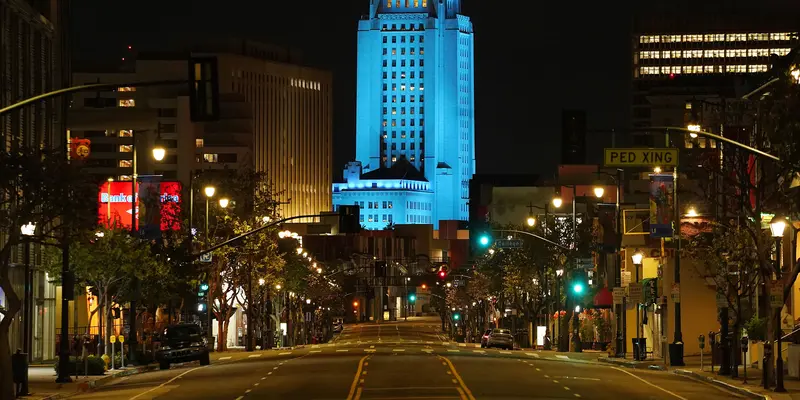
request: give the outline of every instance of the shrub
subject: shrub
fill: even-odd
[[[85,362],[82,357],[70,357],[68,368],[68,374],[73,375],[77,374],[84,375],[102,375],[105,373],[106,369],[105,363],[102,358],[94,356],[88,356]],[[57,359],[53,367],[57,375],[59,372],[59,363]],[[88,372],[86,367],[88,364]]]

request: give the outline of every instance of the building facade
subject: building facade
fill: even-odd
[[[641,15],[636,19],[632,40],[632,98],[631,109],[632,125],[640,130],[652,126],[686,126],[686,112],[694,105],[703,104],[720,114],[725,101],[745,95],[748,86],[759,80],[759,76],[771,69],[775,56],[784,56],[800,43],[796,34],[800,28],[795,18],[761,12],[754,15],[737,15],[726,9],[708,15],[688,15],[684,13],[677,15],[668,11],[660,12],[656,15]],[[633,145],[662,147],[665,140],[663,133],[637,132],[633,137]]]
[[[474,127],[474,55],[472,22],[462,14],[460,0],[449,0],[442,2],[423,0],[371,0],[369,14],[358,23],[358,53],[356,147],[356,161],[361,162],[363,174],[391,168],[398,162],[406,162],[423,176],[432,195],[429,222],[424,219],[408,223],[432,223],[437,226],[440,220],[468,220],[469,181],[475,170]],[[356,191],[365,191],[363,197],[374,197],[376,188],[366,184],[363,189],[346,187],[349,196],[335,196],[350,201]],[[400,216],[401,220],[409,221],[408,217]]]
[[[92,139],[92,153],[86,169],[102,178],[130,180],[133,172],[133,143],[137,151],[137,174],[159,174],[165,179],[188,183],[190,175],[200,170],[251,168],[266,173],[281,201],[281,213],[285,216],[311,215],[331,210],[332,158],[332,79],[330,73],[289,63],[289,54],[276,47],[245,41],[222,41],[200,47],[199,54],[216,56],[219,70],[220,100],[220,121],[198,123],[190,121],[186,86],[133,88],[122,85],[115,90],[76,95],[70,132],[73,137],[86,137]],[[122,82],[174,79],[186,79],[186,53],[150,54],[139,55],[134,72],[105,74],[87,73],[75,74],[75,83]],[[157,143],[167,149],[165,160],[157,162],[150,157],[150,151]]]
[[[57,88],[61,85],[60,71],[69,65],[59,50],[62,39],[59,27],[62,22],[58,4],[40,1],[16,0],[0,0],[0,103],[5,106]],[[12,321],[9,328],[10,349],[20,349],[29,354],[30,360],[49,360],[55,358],[56,324],[60,301],[56,286],[45,272],[38,268],[42,265],[41,246],[37,244],[27,246],[21,245],[12,247],[9,273],[10,285],[21,300],[25,291],[25,262],[29,261],[32,268],[33,303],[28,310],[24,304]],[[36,148],[51,149],[63,145],[58,134],[61,120],[60,101],[44,101],[0,117],[0,145],[3,151],[16,151],[23,148]],[[8,305],[5,292],[0,287],[0,309],[5,309]],[[29,348],[24,347],[25,323],[30,325]],[[0,230],[0,242],[6,243],[7,232]],[[0,313],[0,320],[6,318]]]

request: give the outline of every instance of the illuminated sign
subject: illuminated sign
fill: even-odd
[[[651,167],[678,166],[678,150],[671,148],[654,149],[644,148],[618,149],[620,148],[607,148],[605,151],[604,165],[607,167]]]
[[[99,185],[98,196],[98,218],[100,224],[107,227],[112,226],[128,229],[131,227],[132,219],[136,220],[138,230],[143,230],[176,230],[180,228],[181,183],[176,181],[160,182],[138,182],[136,195],[134,199],[131,193],[132,189],[132,182],[107,182]],[[134,200],[137,204],[132,204]]]

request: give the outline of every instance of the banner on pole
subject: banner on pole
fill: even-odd
[[[655,174],[650,176],[650,236],[656,238],[671,238],[673,234],[674,208],[674,181],[672,175],[664,174]]]

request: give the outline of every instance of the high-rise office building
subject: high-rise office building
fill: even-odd
[[[417,223],[438,225],[440,220],[468,220],[469,182],[475,171],[474,114],[474,67],[473,27],[469,18],[461,13],[461,0],[371,0],[369,12],[358,24],[358,54],[356,148],[356,163],[347,164],[345,171],[347,182],[334,184],[333,205],[354,204],[403,204],[371,213],[368,206],[362,213],[364,226],[370,229],[381,229],[388,223]]]
[[[133,88],[120,85],[116,90],[82,93],[74,96],[71,126],[73,136],[92,139],[92,154],[87,162],[87,171],[101,176],[128,181],[133,171],[133,142],[137,147],[137,169],[139,174],[155,174],[187,183],[192,171],[249,168],[265,172],[279,196],[282,216],[312,215],[331,210],[332,158],[332,78],[329,72],[297,65],[286,49],[249,41],[227,39],[188,46],[187,51],[168,53],[140,53],[135,63],[135,71],[124,73],[75,73],[75,83],[104,82],[108,83],[173,79],[185,79],[187,71],[186,56],[192,52],[215,56],[218,62],[220,93],[220,121],[194,123],[189,120],[187,89],[183,86]],[[160,162],[153,162],[148,149],[157,141],[166,147],[166,158]]]
[[[701,112],[690,107],[701,105],[713,109],[719,109],[725,101],[742,95],[748,81],[757,81],[759,75],[769,70],[775,57],[783,56],[800,43],[796,34],[800,29],[796,14],[788,11],[777,13],[760,10],[756,13],[743,13],[739,10],[720,9],[707,12],[683,13],[666,10],[640,15],[636,18],[632,39],[632,125],[640,129],[652,126],[686,126],[686,115]],[[633,137],[634,144],[642,146],[663,146],[665,142],[662,134],[637,132]]]

